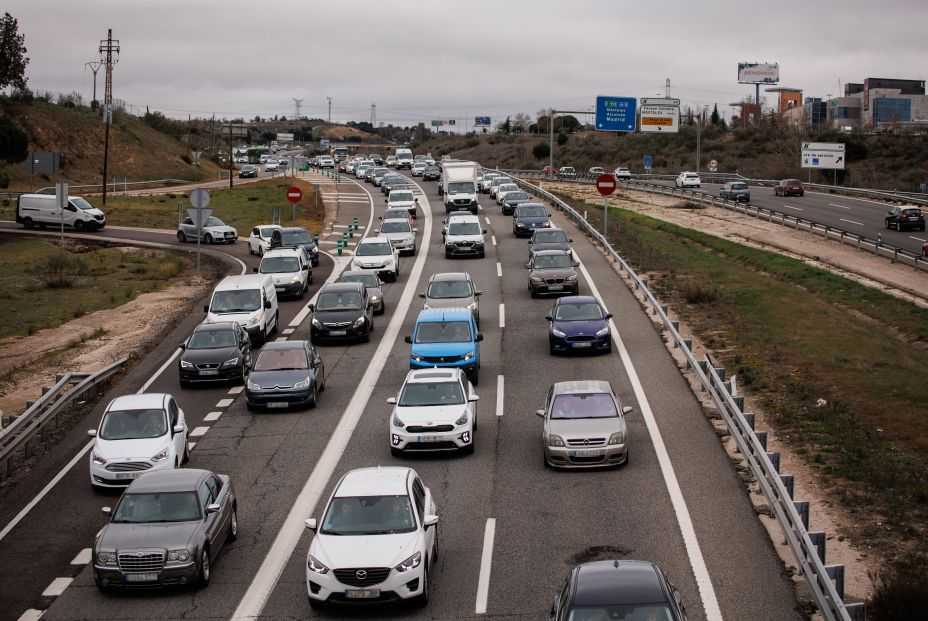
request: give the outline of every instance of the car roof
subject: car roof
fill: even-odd
[[[430,278],[429,282],[448,281],[461,281],[465,280],[470,281],[471,279],[470,275],[466,272],[443,272],[441,273],[434,273]]]
[[[364,290],[364,284],[357,282],[336,282],[324,284],[323,287],[319,290],[319,294],[333,292],[342,292],[359,291]]]
[[[305,348],[307,341],[305,340],[289,340],[287,341],[269,341],[262,347],[261,351],[282,350],[292,350]]]
[[[452,367],[450,368],[440,368],[437,367],[433,368],[415,369],[409,371],[404,383],[432,383],[442,381],[450,381],[459,379],[460,369]]]
[[[378,466],[351,470],[343,476],[336,489],[334,495],[336,497],[375,496],[407,494],[407,481],[412,469],[403,467],[386,467]]]
[[[449,223],[452,221],[459,222],[475,222],[479,223],[480,220],[478,216],[468,213],[470,214],[464,215],[450,215],[448,219]]]
[[[244,274],[242,275],[231,275],[226,277],[217,284],[214,291],[223,291],[241,289],[252,289],[264,286],[270,276],[266,274]]]
[[[517,209],[525,208],[538,207],[544,207],[544,204],[539,202],[528,202],[526,203],[522,203],[517,206]]]
[[[599,304],[599,302],[594,296],[566,296],[556,298],[555,305],[564,304]]]
[[[107,409],[158,409],[163,408],[165,399],[168,395],[165,393],[143,393],[139,394],[124,395],[114,398]]]
[[[390,243],[390,240],[388,238],[380,236],[371,236],[364,238],[360,241],[358,245],[364,244],[383,243]]]
[[[279,256],[300,256],[305,253],[302,247],[277,247],[266,250],[262,258],[265,258]]]
[[[452,307],[450,308],[442,308],[424,309],[418,314],[417,323],[428,322],[457,321],[465,320],[469,322],[474,318],[471,309]]]
[[[204,322],[198,325],[194,330],[194,332],[222,331],[233,330],[236,322],[223,321],[225,322],[214,322],[212,323]]]
[[[610,382],[602,380],[571,380],[567,381],[558,382],[553,385],[554,394],[575,394],[598,393],[613,393]]]
[[[552,249],[546,249],[534,251],[533,254],[537,256],[548,256],[559,255],[561,256],[566,255],[570,256],[567,250],[554,248]]]
[[[592,561],[581,565],[577,569],[573,605],[592,606],[631,604],[647,604],[667,602],[667,596],[664,590],[655,565],[647,561],[627,560]]]
[[[545,227],[547,228],[533,230],[533,236],[538,233],[550,232],[554,231],[555,232],[562,232],[567,234],[566,230],[556,227]],[[526,205],[524,202],[523,204],[519,206]]]
[[[131,483],[128,492],[137,493],[169,492],[180,491],[195,491],[200,480],[211,472],[206,470],[191,468],[179,468],[147,472]]]
[[[280,227],[279,231],[280,230],[283,232],[298,232],[296,231],[308,232],[308,230],[302,227]]]

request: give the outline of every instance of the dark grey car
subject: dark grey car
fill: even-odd
[[[557,250],[535,251],[526,267],[529,271],[528,288],[533,298],[541,294],[556,294],[579,295],[579,280],[576,268],[579,264],[574,262],[568,252]]]
[[[382,287],[384,283],[380,279],[378,275],[370,270],[350,270],[342,273],[336,283],[355,282],[359,282],[363,284],[366,289],[375,314],[382,315],[385,311],[385,304],[383,291]]]
[[[319,393],[325,389],[325,370],[323,362],[312,344],[307,339],[266,343],[255,360],[251,373],[246,383],[246,407],[250,410],[258,408],[283,409],[294,407],[315,408]]]
[[[528,241],[529,247],[529,253],[545,250],[561,250],[572,254],[571,239],[563,229],[553,228],[533,230],[532,238]]]
[[[731,181],[725,183],[720,190],[720,197],[741,202],[750,202],[750,191],[747,183],[740,181]]]
[[[187,387],[193,382],[230,381],[244,384],[251,362],[252,350],[250,338],[245,330],[236,322],[200,323],[188,340],[181,344],[182,353],[178,361],[180,386]]]
[[[502,209],[503,215],[513,215],[517,206],[526,203],[532,202],[532,198],[526,192],[520,191],[513,192],[508,192],[503,200]]]
[[[206,586],[210,582],[212,563],[225,543],[237,539],[238,533],[236,498],[231,480],[227,475],[218,475],[206,470],[184,468],[149,472],[134,480],[120,498],[114,510],[104,506],[103,512],[110,520],[97,534],[93,547],[93,568],[95,581],[99,589],[188,585]]]

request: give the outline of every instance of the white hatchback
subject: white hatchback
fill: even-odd
[[[390,281],[395,282],[399,273],[399,252],[386,237],[366,237],[358,244],[351,262],[350,270],[369,270],[375,272],[382,278],[389,277]]]
[[[474,452],[474,432],[477,426],[477,402],[479,398],[463,370],[459,368],[437,367],[410,370],[397,396],[389,398],[388,402],[394,406],[390,422],[390,445],[392,454],[397,456],[409,451],[441,451],[458,450],[468,453]]]
[[[319,522],[314,518],[305,519],[305,526],[316,534],[309,546],[306,564],[306,586],[311,608],[318,608],[324,604],[367,603],[396,600],[416,600],[423,605],[429,600],[431,572],[438,553],[437,517],[435,504],[430,489],[424,485],[415,470],[404,467],[379,467],[351,470],[338,481]]]
[[[188,459],[187,430],[184,413],[172,395],[163,393],[144,393],[118,397],[110,402],[103,414],[99,428],[87,431],[94,441],[89,461],[90,481],[94,488],[123,488],[146,472],[177,468]]]
[[[701,185],[701,181],[698,173],[692,172],[682,172],[675,180],[675,186],[680,188],[691,187],[699,188]]]
[[[280,225],[272,224],[270,225],[259,225],[253,228],[249,237],[248,244],[249,254],[255,254],[262,256],[270,248],[271,238],[273,230],[282,228]]]

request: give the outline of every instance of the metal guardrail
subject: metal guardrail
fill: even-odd
[[[808,532],[810,507],[808,501],[793,501],[793,476],[779,474],[780,454],[766,452],[766,432],[754,432],[754,414],[743,412],[744,396],[738,396],[734,379],[725,381],[725,368],[716,367],[706,355],[702,361],[693,356],[691,341],[684,339],[678,331],[679,323],[668,318],[668,307],[662,305],[630,265],[611,245],[605,237],[569,205],[554,195],[515,176],[517,184],[529,192],[546,200],[564,213],[582,230],[599,244],[642,292],[651,311],[671,334],[674,346],[682,351],[688,365],[696,374],[702,387],[717,407],[772,509],[817,606],[826,621],[863,621],[867,618],[864,603],[844,604],[844,565],[825,565],[826,539],[824,532]]]
[[[4,464],[6,476],[15,471],[14,453],[22,448],[24,460],[31,456],[29,445],[30,441],[38,432],[44,441],[46,425],[51,421],[57,426],[58,418],[62,411],[75,405],[80,405],[88,400],[88,394],[91,389],[117,372],[126,364],[128,358],[125,357],[94,373],[68,373],[60,376],[55,385],[46,391],[7,427],[0,431],[0,463]]]

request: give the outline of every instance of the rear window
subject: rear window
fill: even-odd
[[[915,215],[920,215],[922,211],[918,208],[907,208],[902,210],[902,212],[906,215],[910,216]]]

